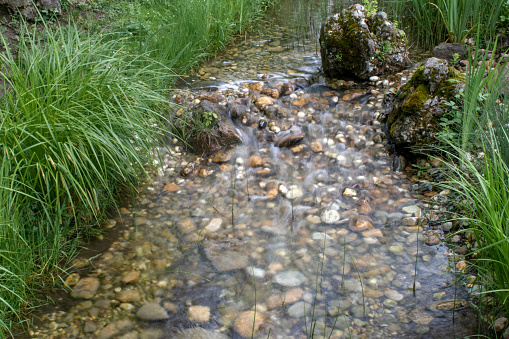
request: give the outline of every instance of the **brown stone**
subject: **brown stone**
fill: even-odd
[[[245,82],[241,84],[242,86],[247,88],[252,91],[260,92],[262,89],[264,85],[264,83],[262,82]]]
[[[130,290],[123,290],[118,293],[116,298],[121,302],[126,303],[135,303],[141,301],[141,295],[139,291],[137,290],[132,289]]]
[[[171,193],[176,192],[181,188],[176,184],[172,183],[168,183],[170,184],[165,185],[163,189],[163,192],[167,192]]]
[[[259,312],[255,313],[254,311],[248,311],[240,314],[236,319],[234,323],[234,328],[237,333],[244,337],[249,338],[252,336],[253,332],[256,333],[262,323],[263,323],[264,319],[263,315]]]
[[[72,291],[71,294],[72,297],[80,299],[91,299],[95,294],[100,286],[100,283],[98,279],[93,277],[88,277],[80,280],[76,285]]]
[[[196,322],[206,322],[210,320],[210,308],[206,306],[191,306],[190,308],[189,306],[187,317],[189,321]]]
[[[286,292],[283,298],[283,301],[285,305],[289,305],[293,304],[298,301],[303,297],[304,293],[304,291],[302,289],[298,288],[294,288]]]
[[[216,163],[225,163],[230,161],[231,159],[231,152],[227,151],[221,151],[217,153],[216,153],[212,159],[211,162]]]
[[[293,154],[296,154],[301,152],[305,150],[306,149],[306,145],[300,144],[301,145],[294,146],[291,148],[290,149]]]
[[[312,141],[310,147],[311,145],[311,150],[316,153],[321,152],[323,149],[323,147],[320,141]]]
[[[306,99],[302,98],[298,99],[294,99],[292,102],[292,105],[297,106],[301,106],[299,107],[306,105],[307,103]]]
[[[355,90],[351,92],[344,95],[342,98],[343,101],[350,101],[359,97],[363,95],[363,94],[362,90]]]
[[[258,109],[262,111],[266,109],[267,107],[267,106],[275,104],[274,103],[274,99],[270,97],[266,96],[261,96],[255,100],[255,105]]]
[[[262,157],[258,155],[253,155],[249,157],[248,162],[247,162],[249,167],[254,167],[252,168],[258,167],[262,167],[264,164],[265,163]]]
[[[425,243],[430,246],[436,245],[440,243],[440,237],[436,234],[431,234],[427,239]]]
[[[180,175],[184,177],[187,177],[192,175],[193,174],[194,174],[196,168],[196,164],[194,162],[190,162],[192,163],[188,163],[180,172]]]
[[[127,272],[122,275],[121,281],[126,284],[132,284],[136,283],[139,279],[140,275],[140,272],[138,271],[129,271],[131,272]]]
[[[362,232],[362,235],[365,237],[383,237],[383,234],[381,230],[379,229],[372,229]]]
[[[359,215],[361,216],[352,217],[349,222],[350,229],[354,231],[364,231],[370,229],[374,227],[371,220],[368,216],[363,215]]]
[[[496,332],[504,330],[507,327],[508,323],[508,319],[504,317],[502,317],[495,320],[493,327]]]
[[[264,95],[270,96],[271,97],[275,99],[278,99],[280,95],[279,91],[276,89],[263,89],[260,93]]]

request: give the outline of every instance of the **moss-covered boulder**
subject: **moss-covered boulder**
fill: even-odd
[[[407,84],[401,86],[393,101],[393,106],[387,118],[387,123],[390,136],[400,151],[412,151],[413,149],[438,143],[437,133],[441,131],[441,118],[449,107],[444,103],[456,100],[455,96],[464,85],[464,75],[450,66],[447,61],[432,57],[426,60],[419,66]]]
[[[406,37],[403,31],[398,29],[387,20],[387,16],[385,12],[371,13],[366,13],[363,5],[357,4],[345,9],[341,12],[330,17],[322,24],[320,35],[320,46],[323,70],[326,76],[333,78],[344,76],[352,76],[363,79],[367,79],[372,76],[398,71],[410,64],[406,47]]]

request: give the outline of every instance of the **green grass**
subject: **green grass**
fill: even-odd
[[[388,12],[392,19],[401,23],[400,28],[404,29],[410,40],[418,47],[426,50],[430,50],[441,42],[461,42],[478,32],[487,43],[495,38],[496,30],[503,9],[506,4],[506,0],[489,0],[483,1],[467,0],[380,0],[381,8]]]
[[[231,42],[233,37],[242,32],[256,21],[261,19],[261,13],[276,2],[275,0],[169,0],[158,0],[136,1],[122,0],[108,8],[118,20],[114,21],[112,29],[127,33],[126,38],[126,46],[129,52],[134,54],[147,53],[154,59],[180,73],[187,71],[208,56],[225,47],[227,43]]]
[[[76,249],[80,238],[90,233],[100,220],[106,207],[115,199],[116,190],[121,187],[134,187],[140,179],[147,177],[145,166],[152,163],[155,146],[161,144],[164,121],[161,110],[167,105],[164,95],[151,89],[139,79],[150,74],[157,79],[161,74],[136,67],[137,61],[146,56],[126,57],[120,39],[108,36],[103,40],[80,33],[74,25],[48,31],[42,41],[29,31],[22,35],[15,56],[9,52],[0,55],[0,61],[9,71],[0,74],[4,95],[0,101],[0,149],[2,160],[0,171],[1,196],[0,235],[2,246],[0,254],[0,270],[3,276],[0,292],[0,324],[6,331],[24,303],[33,301],[30,290],[56,282],[57,267],[71,257]]]
[[[507,64],[499,65],[499,70],[490,70],[486,76],[484,65],[486,58],[480,58],[477,52],[470,64],[475,65],[477,60],[481,60],[482,66],[477,68],[471,67],[467,73],[463,103],[461,107],[461,121],[456,138],[449,138],[435,148],[448,160],[445,167],[448,180],[438,185],[443,189],[447,188],[454,192],[454,199],[450,201],[454,211],[460,212],[470,225],[469,231],[474,235],[476,243],[471,254],[477,277],[475,283],[479,288],[480,314],[484,316],[490,312],[497,318],[501,314],[509,315],[509,156],[509,100],[501,101],[500,94],[507,83],[501,75]],[[488,305],[486,296],[492,297],[495,302]]]

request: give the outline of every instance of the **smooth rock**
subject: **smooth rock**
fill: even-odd
[[[169,317],[166,310],[162,306],[157,303],[153,302],[147,302],[137,311],[136,315],[139,319],[147,321],[155,321],[168,319]]]
[[[132,290],[123,290],[118,293],[116,298],[121,302],[126,303],[135,303],[141,301],[141,295],[139,291],[134,289],[130,289]]]
[[[244,242],[234,239],[225,239],[221,240],[210,240],[203,243],[207,257],[212,263],[217,270],[222,272],[237,269],[241,269],[246,267],[248,263],[248,256],[245,252],[245,246]]]
[[[287,311],[290,317],[297,318],[303,317],[305,314],[309,314],[312,310],[312,306],[308,303],[303,301],[300,301],[289,307]]]
[[[190,306],[188,310],[187,318],[189,321],[196,322],[206,322],[210,320],[210,308],[206,306]]]
[[[312,151],[316,153],[320,152],[324,149],[323,148],[322,144],[318,141],[312,141],[310,145]]]
[[[126,284],[132,284],[137,283],[140,277],[140,272],[138,271],[129,271],[131,272],[127,272],[122,275],[121,281]]]
[[[291,134],[282,138],[276,142],[276,146],[282,148],[290,148],[296,145],[301,142],[304,138],[306,136],[302,133],[298,133],[300,134]]]
[[[250,156],[247,163],[249,167],[255,168],[258,167],[262,167],[264,164],[265,163],[262,157],[258,155],[253,155],[251,156]]]
[[[433,234],[429,236],[425,242],[427,246],[428,245],[431,246],[439,244],[441,240],[440,241],[440,237],[436,234]]]
[[[65,284],[70,287],[74,286],[78,283],[80,279],[80,275],[77,273],[71,273],[65,280]]]
[[[507,318],[503,317],[496,319],[493,325],[494,330],[498,332],[503,330],[507,327],[508,323],[509,323]]]
[[[163,189],[163,192],[167,192],[171,193],[176,192],[180,190],[180,188],[177,184],[173,183],[168,183],[170,184],[165,185]]]
[[[216,153],[212,159],[211,162],[216,163],[225,163],[230,161],[231,159],[231,152],[227,151],[221,151],[217,153]]]
[[[395,301],[400,301],[403,299],[403,295],[400,293],[394,290],[390,290],[390,289],[384,291],[384,295],[388,298]]]
[[[131,330],[134,328],[134,324],[131,320],[127,319],[123,320],[121,320],[111,323],[104,328],[97,334],[96,338],[99,339],[108,339],[113,338],[121,334]]]
[[[88,277],[82,279],[76,284],[71,293],[72,297],[80,299],[91,299],[95,295],[100,285],[98,278]]]
[[[307,280],[305,276],[301,273],[297,271],[287,271],[276,274],[274,277],[274,281],[280,285],[287,287],[295,287],[300,285],[306,281]]]
[[[212,233],[217,231],[221,229],[222,221],[222,219],[220,218],[213,218],[205,228],[205,230]]]
[[[287,199],[291,199],[291,200],[299,198],[304,194],[301,188],[296,186],[290,186],[289,190],[288,191],[285,196]]]
[[[263,315],[258,312],[257,311],[256,315],[254,311],[247,311],[242,313],[236,318],[233,326],[236,332],[242,336],[246,338],[250,338],[252,336],[253,332],[257,332],[261,324],[263,323],[264,319]]]
[[[209,330],[197,327],[193,327],[195,328],[190,328],[182,331],[177,334],[175,338],[176,339],[229,339],[226,335]]]
[[[334,210],[327,210],[323,212],[321,216],[321,221],[327,224],[337,224],[340,219],[340,214],[338,211]]]

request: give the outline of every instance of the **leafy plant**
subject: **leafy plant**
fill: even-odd
[[[379,50],[376,54],[376,57],[380,60],[384,60],[392,51],[393,47],[391,42],[389,40],[385,40],[380,46],[380,52]]]
[[[369,17],[377,13],[378,9],[378,4],[377,0],[363,0],[363,4],[365,9],[366,16]]]

